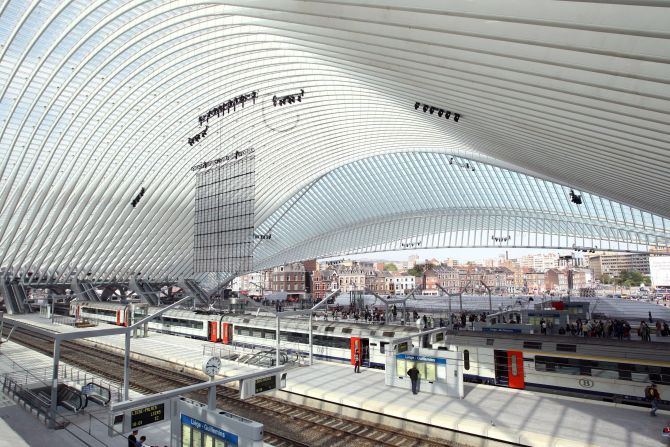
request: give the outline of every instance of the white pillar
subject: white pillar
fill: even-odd
[[[313,339],[312,318],[312,312],[310,312],[309,317],[309,366],[313,365]]]
[[[54,339],[53,358],[52,383],[51,391],[50,414],[49,427],[55,429],[56,425],[56,422],[58,391],[59,363],[60,351],[60,339]]]
[[[124,362],[123,383],[124,397],[124,401],[129,401],[129,366],[130,344],[130,329],[127,329],[125,333],[125,341]]]
[[[275,366],[280,366],[280,318],[278,314],[276,316],[277,321],[276,332],[276,362]]]

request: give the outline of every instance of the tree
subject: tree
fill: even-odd
[[[606,284],[610,284],[612,283],[612,279],[610,275],[608,274],[603,274],[600,279],[601,283]]]
[[[391,272],[395,272],[398,270],[397,266],[393,263],[388,263],[384,265],[384,270],[387,271]]]
[[[426,265],[422,264],[416,264],[414,267],[408,270],[408,274],[409,274],[416,277],[421,277],[426,269]]]
[[[616,279],[616,284],[621,286],[630,287],[638,287],[642,284],[649,285],[651,284],[650,278],[641,274],[640,272],[623,270]]]

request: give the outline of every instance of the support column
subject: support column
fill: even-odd
[[[125,333],[125,343],[124,362],[123,383],[124,401],[129,401],[129,367],[130,345],[130,328]]]
[[[214,385],[209,388],[208,393],[208,409],[211,410],[216,410],[216,385]],[[214,381],[214,379],[213,375],[210,380]],[[240,381],[240,386],[242,385],[242,381]]]
[[[278,314],[277,313],[276,320],[277,318],[276,337],[276,363],[275,365],[276,367],[280,366],[280,318]]]
[[[313,336],[312,321],[312,317],[313,313],[311,312],[310,312],[309,317],[309,365],[312,366],[313,364]]]
[[[56,426],[56,422],[58,391],[59,362],[60,354],[60,339],[54,339],[53,358],[53,365],[52,378],[51,391],[50,414],[49,427],[55,430]]]
[[[493,310],[492,303],[492,297],[491,292],[492,291],[488,290],[489,300],[489,305],[490,311],[492,314]]]
[[[461,315],[463,312],[463,306],[462,297],[462,293],[463,292],[459,293],[459,297],[460,311]]]

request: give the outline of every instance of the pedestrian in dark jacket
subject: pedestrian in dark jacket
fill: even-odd
[[[355,353],[354,360],[355,367],[354,369],[355,373],[360,373],[360,369],[361,359],[357,349]]]
[[[410,377],[412,386],[412,390],[413,394],[418,394],[419,375],[420,375],[419,371],[416,367],[416,365],[414,365],[407,371],[407,375]]]

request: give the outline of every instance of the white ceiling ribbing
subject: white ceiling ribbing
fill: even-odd
[[[556,215],[571,210],[562,185],[573,187],[595,201],[573,211],[578,218],[612,223],[648,235],[637,223],[651,221],[656,232],[670,214],[669,124],[669,3],[663,1],[633,5],[616,2],[584,3],[533,0],[449,2],[426,0],[417,5],[396,1],[109,1],[25,2],[9,0],[0,7],[0,82],[0,266],[17,272],[40,271],[98,279],[124,278],[140,272],[147,277],[189,276],[192,251],[193,164],[250,146],[257,148],[257,228],[276,222],[276,232],[292,214],[282,215],[283,205],[307,186],[326,181],[329,172],[346,165],[385,154],[413,152],[447,153],[504,169],[495,173],[484,168],[453,186],[462,196],[449,198],[437,190],[427,200],[425,209],[476,206],[512,213],[523,209]],[[261,92],[260,104],[213,122],[210,136],[192,148],[184,143],[198,129],[196,116],[224,99],[253,90]],[[323,214],[329,208],[320,203],[318,211],[302,210],[307,232],[318,239],[319,218],[356,226],[349,216]],[[464,118],[457,125],[413,109],[415,100],[461,112]],[[385,219],[408,212],[413,196],[400,193],[385,215],[361,207],[360,217]],[[305,88],[305,102],[280,112],[267,105],[272,95],[292,92]],[[441,174],[421,154],[398,175],[410,179]],[[484,196],[480,202],[466,193],[481,187],[508,193],[506,201]],[[328,195],[343,210],[347,205],[346,177]],[[149,191],[135,210],[128,204],[142,185]],[[302,245],[300,236],[283,234],[286,249]],[[349,169],[349,175],[375,176],[373,164],[360,171]],[[511,177],[506,170],[528,173],[529,178]],[[377,185],[360,185],[371,197]]]

